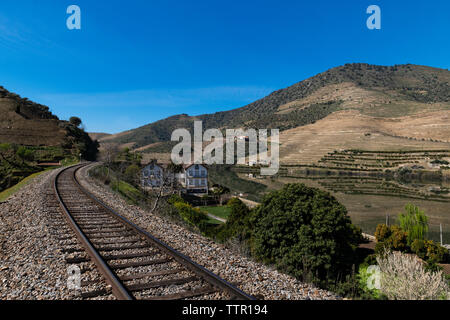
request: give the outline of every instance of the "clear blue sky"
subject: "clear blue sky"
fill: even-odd
[[[412,63],[450,69],[450,1],[385,0],[307,1],[229,0],[225,1],[167,0],[156,1],[46,0],[2,0],[0,10],[0,84],[9,90],[48,106],[61,120],[76,115],[82,118],[88,131],[113,133],[143,125],[174,114],[187,113],[192,115],[227,110],[245,105],[273,91],[287,86],[335,66],[353,62],[362,62],[385,65]],[[382,18],[382,30],[368,30],[366,26],[366,8],[372,4],[380,5]],[[71,3],[81,7],[82,30],[68,30],[66,26],[66,9]]]

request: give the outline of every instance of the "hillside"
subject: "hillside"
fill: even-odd
[[[172,130],[179,128],[191,128],[194,120],[202,120],[205,128],[278,128],[283,131],[309,125],[338,112],[353,110],[353,113],[340,113],[349,116],[348,121],[354,117],[364,116],[389,121],[395,118],[410,117],[416,132],[411,137],[442,140],[447,140],[445,121],[440,121],[441,125],[428,122],[425,135],[420,129],[421,121],[417,115],[437,111],[438,119],[443,115],[447,115],[450,109],[450,72],[447,70],[415,65],[379,66],[364,64],[347,64],[324,72],[286,88],[276,91],[269,95],[244,107],[228,111],[191,117],[185,114],[173,116],[135,129],[102,138],[100,141],[131,145],[143,152],[167,152],[169,145],[154,144],[170,140]],[[410,132],[399,126],[399,132],[395,126],[389,129],[387,134],[410,137]]]
[[[42,170],[39,164],[45,162],[58,162],[63,160],[74,161],[79,158],[80,152],[85,159],[96,159],[97,145],[84,130],[69,122],[60,120],[50,112],[48,107],[31,101],[0,87],[0,190],[10,187],[32,173]]]

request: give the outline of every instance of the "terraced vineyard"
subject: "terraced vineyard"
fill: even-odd
[[[424,191],[423,185],[403,185],[396,181],[387,181],[383,179],[371,178],[358,178],[342,179],[338,177],[336,178],[330,178],[319,181],[320,186],[324,187],[324,188],[337,193],[340,192],[348,194],[358,194],[373,195],[397,197],[405,198],[426,200],[444,202],[450,202],[449,192],[448,189],[442,189],[441,194],[434,194],[431,192]]]
[[[259,177],[259,168],[239,166],[233,168],[240,178],[250,180],[262,184],[267,187],[264,193],[282,188],[285,183],[304,183],[309,186],[323,189],[334,195],[341,203],[345,205],[353,222],[362,228],[365,233],[373,234],[377,225],[385,222],[387,216],[394,217],[401,212],[406,204],[412,203],[423,209],[430,218],[430,238],[439,241],[439,228],[442,223],[444,241],[450,241],[450,218],[448,214],[450,206],[450,169],[448,163],[450,159],[450,150],[436,148],[435,150],[383,151],[375,151],[350,149],[328,153],[314,163],[285,164],[281,166],[277,175],[270,177]]]
[[[381,169],[388,168],[394,168],[408,164],[416,164],[418,169],[423,169],[427,168],[425,165],[430,163],[435,160],[441,160],[445,158],[450,158],[450,150],[439,150],[417,151],[377,151],[355,150],[345,150],[343,151],[335,151],[327,154],[318,161],[321,165],[333,167],[345,167],[363,169],[361,170],[377,168]],[[422,167],[419,166],[421,163]]]

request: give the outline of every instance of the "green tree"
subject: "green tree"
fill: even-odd
[[[226,222],[221,228],[217,236],[220,241],[224,241],[231,238],[236,238],[242,246],[248,249],[247,241],[251,235],[251,227],[250,222],[251,212],[247,206],[238,198],[233,198],[228,201],[227,205],[231,210]]]
[[[253,244],[252,249],[253,254],[261,260],[276,265],[276,267],[301,279],[319,282],[326,279],[334,279],[350,272],[355,258],[354,253],[358,244],[362,241],[361,231],[352,224],[345,207],[328,193],[318,189],[308,187],[303,184],[287,184],[283,189],[272,193],[264,197],[262,204],[256,208],[251,218],[253,229],[252,240]]]
[[[124,175],[127,182],[134,183],[139,180],[140,170],[139,166],[135,164],[132,164],[126,168]]]
[[[15,160],[16,151],[16,147],[17,146],[6,143],[0,143],[0,160],[12,166],[15,166],[16,158]]]
[[[236,198],[233,198],[228,201],[227,206],[231,208],[231,211],[229,216],[228,217],[227,222],[231,224],[238,224],[242,225],[244,221],[244,220],[249,218],[250,211],[249,209],[240,199]]]
[[[22,161],[22,163],[23,165],[24,161],[33,161],[34,157],[34,155],[33,151],[23,146],[21,146],[17,149],[16,154]]]
[[[79,127],[81,125],[82,121],[79,117],[73,116],[71,118],[70,116],[69,122],[73,125],[77,127]]]
[[[222,195],[229,193],[230,193],[230,189],[224,186],[218,184],[214,184],[212,189],[212,193],[216,201],[220,203],[221,206],[222,204]]]
[[[421,210],[416,206],[412,204],[406,204],[404,212],[399,214],[398,218],[401,229],[407,232],[407,239],[409,247],[413,242],[415,240],[425,240],[428,230],[428,219],[423,210]]]

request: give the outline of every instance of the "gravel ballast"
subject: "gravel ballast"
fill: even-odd
[[[46,172],[33,179],[31,183],[23,187],[6,201],[0,204],[0,300],[21,300],[80,299],[81,289],[69,289],[67,284],[70,266],[65,259],[70,256],[63,253],[62,248],[79,247],[77,241],[72,232],[67,226],[60,211],[50,200],[54,199],[52,184],[53,179],[60,169],[51,171]],[[85,272],[81,277],[81,281],[99,278],[99,274],[92,263],[88,262],[81,266],[94,271]],[[83,288],[85,291],[103,288],[107,285],[103,282]],[[109,296],[105,296],[100,299],[112,298]]]
[[[151,213],[137,206],[128,204],[125,200],[97,181],[88,176],[88,170],[94,165],[90,165],[78,171],[77,178],[84,187],[123,216],[166,243],[189,257],[196,262],[229,282],[234,284],[247,293],[265,299],[330,300],[338,298],[335,294],[315,287],[310,284],[303,283],[290,276],[281,273],[274,269],[244,257],[221,244],[216,243],[209,239],[185,228],[156,214]]]

